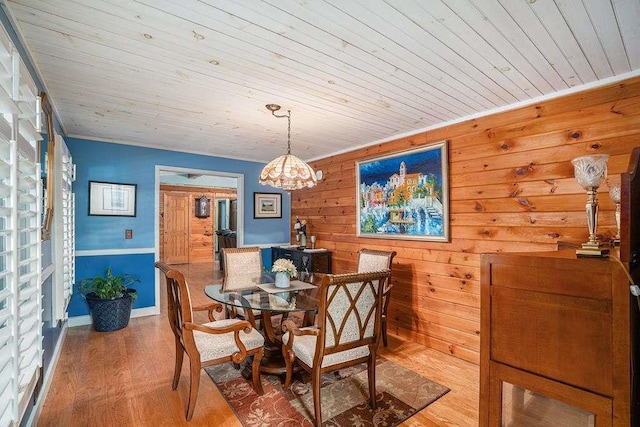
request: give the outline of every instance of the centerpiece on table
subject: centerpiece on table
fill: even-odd
[[[290,278],[297,276],[297,271],[296,267],[290,259],[280,258],[275,261],[273,265],[272,270],[275,274],[275,287],[282,288],[288,288],[290,285]]]

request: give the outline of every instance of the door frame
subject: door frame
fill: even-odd
[[[235,178],[237,179],[237,186],[236,190],[238,203],[237,204],[237,246],[242,248],[244,240],[244,174],[225,172],[161,165],[155,165],[154,201],[155,212],[154,213],[154,244],[155,248],[154,253],[155,262],[159,260],[160,250],[159,220],[160,206],[160,180],[161,172],[169,172],[179,174],[183,174],[187,173],[194,174]],[[158,269],[155,269],[155,309],[160,313],[160,273]]]

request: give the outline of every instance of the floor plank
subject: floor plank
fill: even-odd
[[[98,426],[112,427],[135,426],[187,426],[212,425],[225,427],[241,426],[233,411],[205,372],[201,371],[200,389],[193,419],[188,424],[185,416],[189,369],[185,359],[179,386],[175,392],[171,388],[174,360],[174,343],[166,315],[166,295],[161,288],[161,315],[131,319],[129,326],[123,330],[107,333],[94,332],[90,326],[69,328],[61,351],[61,355],[37,426]],[[450,388],[450,392],[402,424],[404,426],[478,426],[479,366],[416,343],[405,341],[390,335],[389,347],[381,349],[380,354]],[[220,274],[212,263],[196,263],[176,266],[187,276],[194,305],[209,302],[202,290],[206,284],[220,280]],[[196,317],[197,322],[207,319]]]

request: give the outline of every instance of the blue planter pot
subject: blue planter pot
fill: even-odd
[[[126,293],[123,297],[112,299],[101,299],[96,297],[94,293],[89,293],[85,297],[89,307],[93,321],[94,329],[99,332],[108,332],[122,329],[128,325],[132,308],[133,298]]]

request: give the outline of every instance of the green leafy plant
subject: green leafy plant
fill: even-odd
[[[99,275],[94,277],[83,279],[78,282],[79,291],[86,297],[91,294],[100,299],[113,299],[122,297],[126,294],[132,298],[136,298],[137,294],[135,290],[129,289],[129,286],[140,281],[137,277],[131,274],[125,273],[117,275],[113,275],[111,267],[107,267],[106,272],[104,277]]]

